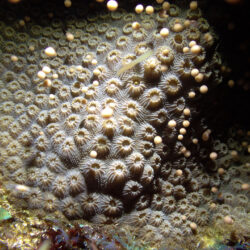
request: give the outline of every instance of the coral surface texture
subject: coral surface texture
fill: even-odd
[[[61,211],[69,220],[82,219],[95,223],[129,225],[139,229],[136,234],[148,240],[160,240],[171,236],[176,241],[181,241],[185,235],[192,235],[211,221],[224,220],[229,224],[236,221],[235,215],[244,217],[249,208],[247,193],[248,187],[245,178],[248,166],[228,169],[232,160],[226,145],[211,138],[212,132],[206,124],[201,107],[210,91],[216,88],[222,81],[222,63],[216,48],[216,36],[194,1],[185,8],[166,2],[140,12],[140,6],[130,11],[120,8],[115,11],[110,7],[87,14],[84,6],[60,7],[55,11],[49,0],[44,9],[25,3],[23,7],[30,10],[30,14],[21,20],[15,17],[15,12],[0,10],[0,112],[0,156],[1,172],[6,180],[12,196],[26,203],[30,209],[42,209],[47,213]],[[224,191],[222,203],[217,191],[220,187]],[[222,185],[231,182],[229,191]]]

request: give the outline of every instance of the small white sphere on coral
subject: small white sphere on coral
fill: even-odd
[[[51,68],[48,66],[44,66],[42,69],[42,70],[45,74],[49,74],[51,72]]]
[[[16,62],[18,61],[18,57],[14,55],[11,56],[11,61]]]
[[[192,10],[196,10],[198,6],[198,5],[197,1],[191,1],[189,6],[190,6],[191,11]]]
[[[199,74],[199,70],[196,68],[195,68],[191,70],[191,74],[194,78],[195,77]]]
[[[197,94],[193,91],[190,91],[188,94],[189,98],[194,98],[196,95]]]
[[[57,54],[54,48],[52,47],[47,47],[45,50],[45,54],[50,57],[55,57]]]
[[[73,41],[74,39],[74,35],[72,33],[68,32],[66,34],[66,39],[69,41]]]
[[[132,28],[135,30],[137,30],[141,27],[140,23],[136,22],[133,22],[132,24]]]
[[[162,5],[162,8],[165,10],[169,10],[170,8],[170,3],[165,1],[164,2]]]
[[[228,215],[224,217],[224,222],[227,224],[232,225],[234,222],[232,218]]]
[[[139,4],[137,6],[136,4],[135,11],[137,14],[138,14],[142,13],[144,9],[143,5]]]
[[[199,54],[201,51],[201,47],[198,45],[193,45],[190,50],[191,50],[191,52],[195,54]]]
[[[183,124],[184,127],[189,127],[190,126],[190,122],[188,120],[184,120],[182,124]]]
[[[181,169],[177,169],[176,172],[177,177],[178,176],[182,176],[183,175],[183,171]]]
[[[150,5],[146,7],[145,10],[148,15],[149,13],[149,15],[154,13],[154,9],[152,5],[151,7]]]
[[[217,154],[216,152],[211,152],[210,155],[210,159],[212,160],[216,160],[218,155]]]
[[[189,226],[190,226],[191,229],[195,231],[196,229],[197,231],[197,224],[193,222],[191,222]]]
[[[177,127],[175,126],[177,125],[175,120],[170,120],[168,123],[168,127],[171,128]]]
[[[195,81],[199,83],[203,81],[204,77],[205,76],[201,73],[199,73],[194,77],[195,79]]]
[[[202,85],[200,88],[200,93],[202,94],[206,94],[208,91],[208,87],[206,85]]]
[[[220,168],[219,167],[218,172],[219,175],[223,175],[225,173],[225,169],[224,168]]]
[[[64,3],[65,7],[67,8],[71,7],[72,3],[70,0],[65,0]]]
[[[158,136],[157,135],[154,139],[154,143],[157,144],[161,144],[162,142],[162,137]]]
[[[114,11],[118,8],[118,4],[117,1],[113,0],[109,0],[107,3],[107,7],[109,11]]]
[[[169,29],[167,28],[162,28],[160,31],[160,35],[164,38],[168,36],[169,34]]]
[[[186,116],[190,116],[190,112],[191,114],[190,109],[186,108],[183,110],[183,114]]]
[[[39,71],[37,74],[37,77],[40,79],[45,79],[46,75],[43,71]]]
[[[189,42],[189,47],[191,48],[196,45],[196,41],[193,40]]]
[[[185,53],[189,52],[189,48],[188,47],[184,47],[183,49],[183,53]]]
[[[248,190],[250,186],[248,183],[243,183],[241,186],[242,190]]]
[[[173,27],[173,31],[178,32],[179,32],[183,31],[183,27],[184,28],[182,24],[178,23],[175,23]]]
[[[96,158],[97,156],[97,152],[93,150],[90,152],[90,157],[92,158]]]

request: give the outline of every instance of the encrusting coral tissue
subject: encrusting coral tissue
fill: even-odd
[[[83,3],[65,0],[65,4],[56,8],[48,1],[41,9],[25,0],[23,8],[28,8],[30,14],[21,20],[15,17],[15,10],[5,13],[4,8],[0,10],[0,154],[1,172],[10,190],[12,199],[23,200],[30,209],[42,209],[49,214],[60,210],[69,220],[84,219],[97,225],[107,224],[131,227],[134,234],[144,240],[157,244],[171,238],[175,242],[181,242],[185,236],[194,235],[210,223],[221,220],[228,224],[240,224],[249,211],[247,175],[249,168],[248,164],[237,167],[230,167],[235,158],[228,154],[227,145],[212,139],[212,132],[207,125],[199,107],[206,99],[206,95],[222,82],[222,61],[216,49],[216,36],[195,1],[184,7],[158,0],[155,6],[134,5],[134,9],[129,11],[118,6],[119,2],[111,0],[106,3],[92,1],[99,11],[87,14]]]

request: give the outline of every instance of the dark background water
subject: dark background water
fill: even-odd
[[[222,107],[222,112],[225,116],[224,118],[225,126],[229,126],[235,123],[238,123],[245,128],[249,128],[250,122],[250,42],[249,30],[250,24],[250,1],[246,0],[238,1],[238,4],[230,4],[224,0],[209,0],[204,2],[204,14],[214,28],[219,38],[219,45],[218,49],[221,53],[224,61],[232,70],[232,71],[225,80],[225,84],[230,79],[235,80],[235,85],[233,88],[229,88],[225,85],[220,89],[218,101]]]

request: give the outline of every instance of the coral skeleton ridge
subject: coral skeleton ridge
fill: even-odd
[[[211,221],[224,220],[229,224],[236,219],[236,201],[244,206],[248,204],[247,189],[242,191],[241,185],[246,185],[243,166],[239,171],[238,179],[230,179],[236,174],[227,170],[231,157],[227,158],[226,145],[211,140],[212,132],[205,123],[199,105],[206,99],[206,95],[222,81],[220,56],[216,50],[216,37],[195,1],[186,9],[165,2],[157,7],[137,5],[134,11],[129,12],[119,7],[117,1],[110,0],[107,4],[107,10],[86,16],[83,7],[79,7],[77,15],[67,14],[75,2],[68,1],[54,13],[49,13],[46,17],[34,6],[34,15],[42,15],[39,22],[31,16],[26,22],[18,24],[10,17],[8,22],[0,21],[0,155],[1,172],[7,180],[17,186],[11,190],[14,196],[27,202],[28,207],[42,209],[47,212],[61,211],[68,219],[85,219],[94,223],[130,225],[138,228],[137,235],[147,239],[159,240],[170,236],[180,242],[185,235],[191,235]],[[218,189],[230,181],[234,191],[225,195],[226,204],[215,204],[214,198]],[[61,18],[65,6],[67,10],[65,17]],[[0,9],[0,16],[5,15]]]

